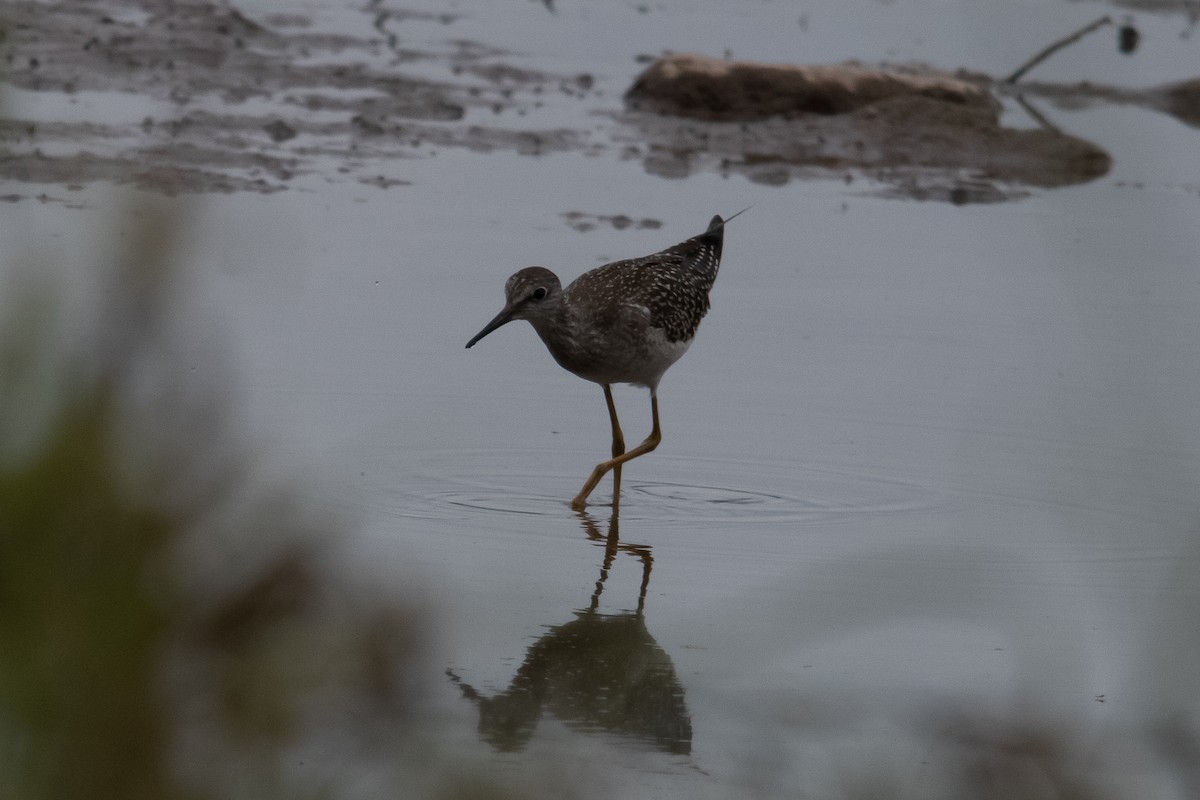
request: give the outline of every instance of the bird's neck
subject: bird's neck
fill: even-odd
[[[539,316],[529,318],[530,322],[540,337],[552,352],[559,348],[568,346],[574,335],[577,323],[566,304],[560,304],[551,309],[546,309]]]
[[[583,344],[580,334],[583,329],[580,320],[568,305],[563,304],[535,318],[529,320],[537,333],[558,363],[571,371],[575,371],[575,362],[582,352]]]

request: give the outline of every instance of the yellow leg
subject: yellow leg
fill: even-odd
[[[604,384],[603,388],[612,427],[612,458],[617,458],[625,453],[625,444],[622,431],[620,427],[610,384]],[[618,507],[619,503],[621,479],[621,466],[616,466],[613,471],[613,505],[614,509]]]
[[[621,465],[637,457],[652,451],[658,446],[662,439],[660,425],[656,391],[652,389],[651,394],[652,420],[652,430],[650,434],[641,444],[629,451],[597,465],[586,483],[579,493],[570,504],[573,509],[580,510],[586,506],[586,499],[607,472],[615,469],[619,469]],[[611,409],[611,395],[609,395]]]
[[[612,457],[616,458],[623,454],[625,450],[625,444],[622,431],[620,427],[614,401],[611,390],[611,385],[604,383],[603,388],[612,427]]]

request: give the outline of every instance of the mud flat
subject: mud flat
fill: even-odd
[[[1001,200],[1023,193],[1026,186],[1055,187],[1087,182],[1109,171],[1110,156],[1093,144],[1052,129],[1016,130],[1000,125],[1001,105],[985,85],[944,73],[873,69],[857,65],[790,66],[719,60],[695,55],[672,55],[655,62],[639,76],[627,94],[626,124],[648,143],[647,169],[673,175],[714,167],[769,184],[786,182],[818,170],[861,170],[911,196],[960,202]]]
[[[585,96],[590,86],[590,76],[559,76],[506,66],[502,53],[479,43],[461,41],[438,53],[401,46],[395,32],[420,14],[401,11],[375,12],[369,36],[322,33],[303,13],[278,14],[255,20],[221,0],[116,0],[101,6],[76,0],[48,3],[17,0],[0,12],[0,24],[6,32],[4,82],[53,108],[66,107],[80,93],[105,93],[104,104],[117,108],[154,102],[158,112],[116,122],[17,119],[9,113],[0,124],[0,179],[26,183],[77,185],[107,180],[167,194],[244,191],[271,192],[285,189],[292,177],[317,172],[380,186],[403,185],[395,165],[399,159],[430,154],[439,148],[460,147],[485,152],[498,149],[530,154],[583,147],[576,131],[524,129],[462,121],[470,109],[523,113],[538,102],[536,95],[556,91]],[[412,74],[415,63],[447,66],[457,82],[434,80]]]
[[[1002,98],[1014,91],[988,76],[916,66],[777,65],[668,54],[636,74],[606,76],[629,87],[624,104],[599,89],[600,77],[530,67],[531,56],[453,35],[457,16],[368,5],[345,13],[364,18],[328,33],[303,11],[252,16],[223,0],[115,0],[102,6],[75,0],[17,0],[3,9],[5,83],[38,105],[36,118],[22,111],[0,115],[0,179],[19,184],[5,196],[24,197],[19,185],[76,187],[96,182],[127,184],[164,194],[285,190],[301,175],[394,189],[406,186],[405,159],[433,157],[447,148],[528,156],[567,152],[641,161],[648,173],[674,179],[700,171],[736,174],[768,186],[813,176],[881,181],[883,194],[957,202],[990,202],[1023,196],[1032,189],[1078,185],[1108,173],[1112,159],[1101,147],[1045,124],[1039,129],[1013,129],[1001,125]],[[1020,91],[1055,103],[1136,103],[1195,125],[1200,117],[1200,82],[1189,81],[1142,92],[1092,85],[1021,84]],[[413,23],[434,23],[449,32],[440,42],[410,35]],[[75,104],[105,111],[84,120]],[[554,97],[555,115],[539,112]]]

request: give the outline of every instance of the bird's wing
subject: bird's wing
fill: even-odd
[[[628,314],[636,313],[648,322],[651,327],[661,329],[670,342],[690,339],[709,307],[708,290],[711,285],[702,274],[691,268],[684,255],[672,249],[648,256],[619,263],[627,280],[628,289],[621,298]]]
[[[657,253],[639,258],[614,262],[584,273],[568,287],[568,292],[587,296],[593,326],[601,329],[626,324],[644,324],[648,317],[649,326],[663,330],[669,341],[690,340],[709,307],[708,294],[715,280],[721,256],[723,227],[718,216],[706,232]]]

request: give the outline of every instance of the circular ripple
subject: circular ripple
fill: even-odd
[[[865,517],[913,513],[934,507],[931,488],[897,476],[796,462],[746,461],[716,458],[698,459],[655,455],[654,473],[688,475],[688,482],[631,480],[629,466],[623,479],[621,519],[687,524],[725,520],[742,522],[761,521],[814,523],[836,521],[860,521]],[[586,464],[587,454],[555,454],[555,464],[546,464],[545,452],[444,451],[428,453],[404,464],[405,475],[377,488],[384,494],[374,499],[386,505],[388,513],[409,518],[470,519],[482,514],[557,516],[571,513],[566,503],[586,477],[587,469],[558,469],[566,459]],[[606,514],[611,484],[607,477],[593,496],[593,514]]]
[[[522,496],[514,493],[508,494],[483,494],[448,492],[440,497],[441,502],[470,511],[479,511],[542,516],[560,514],[565,504],[562,498]]]
[[[627,488],[634,493],[667,500],[742,506],[756,505],[784,499],[780,495],[769,493],[718,487],[663,483],[643,483]]]

